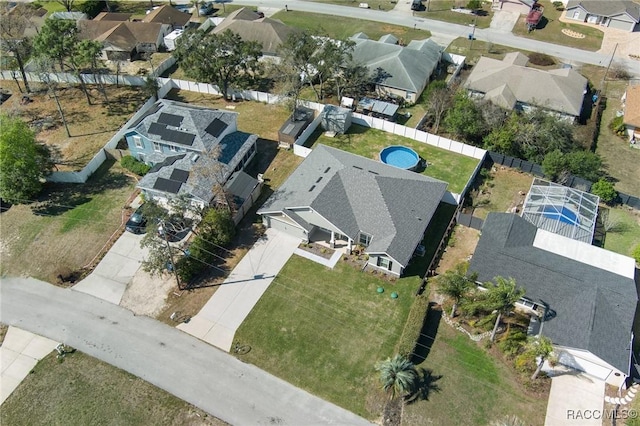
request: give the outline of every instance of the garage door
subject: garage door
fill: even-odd
[[[616,19],[610,19],[608,27],[624,30],[627,31],[632,31],[634,24],[632,23]]]
[[[584,372],[605,381],[612,371],[610,368],[604,367],[595,363],[563,351],[558,355],[558,362],[564,365]]]
[[[306,241],[308,240],[308,236],[304,230],[289,223],[284,222],[274,218],[270,216],[269,221],[269,226],[280,231],[286,232],[288,234]]]

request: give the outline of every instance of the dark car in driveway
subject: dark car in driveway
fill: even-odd
[[[127,222],[125,226],[125,230],[132,233],[137,234],[141,234],[146,232],[147,219],[143,216],[142,211],[142,207],[139,207],[132,215]]]

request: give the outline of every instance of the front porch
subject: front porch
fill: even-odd
[[[340,253],[349,255],[352,252],[354,244],[352,240],[346,236],[340,234],[333,231],[327,230],[316,226],[309,234],[309,242],[315,243]]]

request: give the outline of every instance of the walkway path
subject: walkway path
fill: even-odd
[[[319,425],[323,424],[346,425],[365,425],[370,423],[354,414],[303,391],[249,364],[244,363],[231,356],[176,329],[146,317],[136,317],[128,310],[86,294],[56,287],[31,278],[3,278],[0,284],[0,322],[26,330],[69,345],[83,352],[131,373],[153,384],[231,424],[238,425]]]
[[[9,327],[8,331],[0,348],[0,405],[3,403],[35,366],[37,362],[53,351],[59,343],[54,341],[14,327]]]
[[[298,255],[307,259],[323,265],[329,268],[333,269],[344,253],[342,251],[336,250],[329,259],[319,256],[302,249],[297,248],[294,253]]]
[[[188,323],[180,324],[177,328],[220,348],[226,351],[231,349],[235,333],[239,327],[278,273],[299,245],[301,240],[274,229],[268,228],[263,239],[255,243],[205,305]]]

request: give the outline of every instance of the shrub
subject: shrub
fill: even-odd
[[[640,244],[639,244],[633,249],[632,253],[632,257],[635,259],[636,263],[640,264]]]
[[[407,356],[410,359],[417,345],[424,323],[429,311],[429,303],[428,292],[426,291],[421,295],[416,297],[412,305],[404,327],[403,331],[396,348],[396,353]]]
[[[482,1],[478,0],[469,0],[469,1],[466,6],[466,8],[473,10],[476,10],[481,8],[482,6]]]
[[[555,64],[555,60],[550,56],[542,53],[536,52],[529,54],[529,62],[536,65],[541,66],[548,66],[553,65]]]
[[[141,176],[145,175],[150,169],[151,167],[139,161],[132,156],[128,155],[122,157],[121,162],[121,166],[126,169],[135,174]]]
[[[619,136],[625,137],[625,133],[624,118],[623,116],[618,116],[613,119],[610,123],[609,127],[612,132]]]
[[[535,362],[535,355],[530,351],[526,351],[516,357],[514,364],[516,370],[523,373],[530,373],[534,370]]]
[[[510,356],[513,356],[520,352],[520,350],[526,342],[527,336],[525,332],[521,328],[517,327],[509,327],[507,331],[503,337],[497,343],[499,348],[506,354]]]
[[[605,179],[601,179],[594,183],[591,188],[591,193],[600,197],[603,202],[610,204],[616,199],[618,195],[612,183]]]
[[[564,6],[562,2],[560,1],[553,1],[552,4],[556,10],[560,11],[564,10]]]

